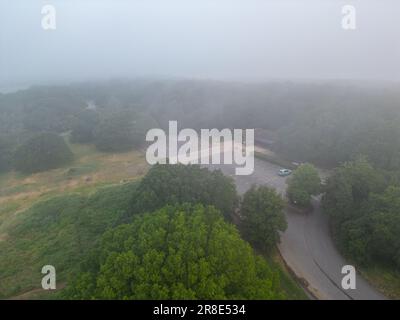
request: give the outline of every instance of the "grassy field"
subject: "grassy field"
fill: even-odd
[[[46,257],[43,251],[41,253],[37,251],[38,247],[49,248],[53,240],[40,235],[33,235],[35,228],[26,231],[23,235],[16,231],[22,226],[30,223],[30,216],[35,213],[35,205],[49,201],[60,201],[59,207],[70,207],[73,214],[79,213],[81,202],[86,201],[86,197],[97,194],[99,190],[109,186],[122,186],[129,182],[136,181],[142,177],[149,169],[142,153],[138,151],[116,154],[110,154],[99,152],[91,145],[69,144],[74,154],[74,161],[67,166],[57,169],[25,176],[15,171],[0,175],[0,264],[1,268],[0,281],[0,297],[18,293],[30,298],[48,296],[48,293],[36,292],[36,286],[32,283],[38,279],[38,261],[43,262],[39,257]],[[70,226],[66,225],[57,232],[68,234]],[[67,254],[63,247],[59,254]],[[106,208],[111,206],[104,203]],[[51,257],[51,250],[48,251]],[[41,240],[37,241],[38,236]]]
[[[0,297],[7,297],[18,294],[22,298],[49,297],[49,294],[37,289],[41,275],[39,266],[52,262],[60,266],[60,280],[65,280],[74,269],[71,264],[77,261],[91,246],[95,240],[118,216],[123,207],[127,205],[128,198],[122,198],[112,192],[102,193],[109,186],[118,191],[130,182],[139,180],[147,171],[148,167],[143,154],[138,151],[116,154],[98,152],[94,146],[88,145],[68,144],[74,154],[74,161],[68,165],[57,169],[25,176],[17,172],[10,172],[0,176]],[[80,227],[83,235],[90,237],[82,244],[77,245],[76,234]],[[104,204],[95,211],[91,211],[95,206],[92,200]],[[37,216],[42,217],[43,224],[50,228],[43,231]],[[90,217],[98,222],[92,224],[86,223]],[[48,217],[53,217],[54,223],[47,221]],[[115,195],[116,199],[110,199],[109,195]],[[81,216],[80,212],[85,212],[86,216]],[[110,203],[104,202],[101,195]],[[121,204],[114,204],[117,199]]]
[[[142,153],[138,151],[116,154],[110,154],[98,152],[94,146],[85,145],[69,144],[75,156],[74,162],[65,167],[31,175],[25,175],[15,172],[0,175],[0,241],[7,239],[7,229],[15,223],[19,214],[24,211],[37,201],[48,199],[54,196],[71,192],[75,192],[82,195],[89,194],[101,186],[120,183],[139,179],[146,173],[148,166]]]

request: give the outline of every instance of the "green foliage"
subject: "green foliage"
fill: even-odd
[[[368,200],[371,193],[383,191],[384,187],[384,178],[377,173],[365,157],[359,157],[351,162],[347,162],[335,170],[334,174],[328,178],[326,186],[324,187],[325,191],[322,201],[323,208],[329,215],[333,217],[334,223],[338,223],[358,215],[363,204]]]
[[[205,205],[214,205],[229,220],[237,204],[237,196],[235,184],[232,179],[223,175],[220,170],[210,171],[197,165],[184,165],[180,164],[174,165],[162,165],[158,164],[153,166],[141,182],[134,197],[134,201],[132,204],[132,213],[139,213],[153,211],[168,204],[185,203],[201,203]]]
[[[389,191],[390,186],[400,187],[400,136],[399,91],[397,87],[374,88],[370,87],[340,85],[332,83],[321,84],[277,83],[254,85],[199,81],[138,81],[128,82],[118,81],[100,84],[58,87],[38,87],[0,96],[0,170],[8,170],[11,153],[21,141],[32,138],[37,131],[64,132],[72,129],[73,140],[80,135],[86,143],[90,141],[91,125],[85,125],[85,101],[95,100],[102,123],[96,130],[98,148],[109,151],[129,150],[143,141],[143,133],[150,127],[166,126],[169,119],[176,119],[182,127],[199,128],[215,127],[220,128],[264,128],[272,131],[276,138],[272,148],[287,159],[298,161],[309,161],[333,167],[345,162],[329,180],[323,202],[324,209],[332,219],[334,233],[344,251],[365,263],[384,261],[398,266],[398,245],[396,241],[398,209],[391,205],[396,202],[391,197],[397,196],[396,191]],[[158,209],[166,204],[184,201],[214,204],[228,217],[234,209],[231,190],[221,179],[208,193],[209,179],[196,177],[196,181],[202,185],[198,193],[190,182],[169,183],[174,176],[164,173],[162,177],[153,177],[138,195],[144,197],[135,203],[130,213]],[[21,265],[23,260],[17,250],[13,255],[3,256],[0,264],[17,262]],[[360,153],[365,154],[376,168],[396,171],[388,171],[382,176],[365,159],[347,162]],[[24,155],[15,159],[21,162],[28,161],[33,166],[44,162],[29,159]],[[13,250],[28,245],[30,240],[18,242],[16,247],[8,246]],[[25,258],[27,275],[31,276],[31,260]],[[18,273],[18,279],[29,279],[21,273]],[[304,193],[296,196],[302,199],[307,197]],[[161,184],[151,186],[151,181]],[[0,247],[8,242],[0,241]],[[130,117],[120,115],[128,112]],[[167,192],[171,188],[171,197]]]
[[[398,236],[400,232],[400,186],[388,185],[381,174],[370,165],[364,157],[345,164],[336,170],[334,174],[328,180],[325,194],[323,198],[323,207],[325,212],[331,216],[336,237],[340,246],[346,254],[360,264],[368,265],[374,262],[400,267],[400,241]]]
[[[288,157],[302,161],[307,161],[327,166],[334,166],[350,160],[359,154],[365,154],[376,168],[391,170],[400,170],[400,114],[397,106],[386,103],[384,97],[378,100],[374,101],[363,102],[364,106],[341,101],[337,106],[333,106],[326,100],[318,107],[300,108],[297,112],[290,116],[290,120],[279,129],[278,133],[279,139],[275,147],[279,151]],[[375,108],[378,104],[382,108]]]
[[[85,110],[76,115],[73,121],[72,127],[71,138],[71,142],[76,143],[91,143],[94,139],[94,131],[99,121],[99,116],[97,112],[93,110]]]
[[[241,204],[240,213],[242,220],[242,231],[245,239],[258,248],[265,250],[269,250],[275,246],[279,241],[280,238],[279,231],[284,231],[287,227],[287,223],[283,212],[284,206],[284,201],[276,192],[276,191],[265,186],[260,186],[258,187],[252,186],[252,188],[245,193]]]
[[[356,150],[358,153],[365,154],[374,166],[378,168],[383,168],[389,170],[400,170],[400,120],[398,116],[393,116],[390,120],[380,121],[376,121],[364,127],[360,133],[360,142]]]
[[[398,88],[393,87],[377,88],[358,86],[351,87],[334,83],[318,84],[284,83],[270,83],[255,85],[206,81],[141,81],[114,81],[92,85],[86,85],[58,87],[37,87],[0,96],[0,135],[7,134],[30,135],[34,132],[65,132],[76,126],[80,116],[84,116],[85,101],[95,101],[100,115],[107,119],[108,115],[127,112],[133,114],[133,137],[125,133],[130,131],[129,125],[121,125],[121,133],[117,134],[118,125],[108,128],[105,119],[99,131],[107,131],[112,133],[101,135],[98,144],[108,151],[114,150],[112,141],[121,140],[121,145],[115,143],[117,151],[132,148],[132,142],[126,136],[136,140],[134,144],[143,142],[143,130],[147,128],[165,127],[170,119],[177,120],[181,126],[192,128],[264,128],[270,130],[277,138],[271,147],[285,157],[296,161],[317,163],[328,166],[335,166],[351,159],[359,153],[366,154],[375,167],[390,170],[400,170],[400,118],[398,103],[400,97]]]
[[[19,213],[20,221],[8,231],[8,237],[0,242],[0,297],[9,297],[16,294],[40,287],[41,279],[41,268],[45,265],[50,264],[56,266],[58,284],[61,285],[66,279],[79,271],[79,266],[107,229],[115,226],[128,208],[130,200],[136,184],[127,184],[120,186],[102,188],[93,195],[86,197],[75,194],[56,197],[39,203],[25,212]]]
[[[374,261],[383,264],[385,263],[395,265],[400,271],[400,240],[398,236],[400,232],[400,187],[389,186],[382,194],[372,194],[369,200],[363,209],[363,214],[356,217],[343,223],[340,230],[342,243],[345,252],[352,256],[356,261],[365,265],[370,264]]]
[[[288,179],[288,183],[287,194],[291,202],[302,207],[307,207],[311,205],[311,196],[316,195],[320,192],[321,182],[318,172],[315,167],[311,164],[302,164],[295,170],[292,176]]]
[[[13,145],[12,141],[9,138],[5,137],[0,137],[0,173],[5,172],[11,169],[12,165]]]
[[[96,128],[94,132],[95,136],[95,144],[98,150],[106,152],[123,152],[131,150],[145,141],[142,139],[142,135],[138,135],[135,131],[135,121],[132,113],[128,112],[121,112],[123,111],[113,113],[105,117]]]
[[[67,288],[66,297],[74,299],[279,299],[285,297],[279,288],[279,279],[277,273],[272,272],[265,260],[254,254],[250,246],[242,240],[234,226],[224,222],[217,210],[212,207],[185,204],[177,206],[167,206],[151,214],[136,216],[132,223],[119,226],[105,234],[99,248],[93,256],[92,267],[85,271]]]
[[[16,149],[14,156],[14,167],[15,169],[24,173],[33,173],[47,170],[57,168],[69,162],[73,159],[73,154],[65,142],[64,139],[56,134],[50,133],[42,133],[34,136],[26,141]]]
[[[30,97],[24,105],[22,116],[22,120],[24,129],[31,132],[48,132],[61,133],[70,129],[71,125],[71,116],[81,110],[85,104],[80,98],[75,96],[69,92],[58,92],[54,87],[52,91],[44,90],[42,93],[39,89],[34,93],[34,97]]]

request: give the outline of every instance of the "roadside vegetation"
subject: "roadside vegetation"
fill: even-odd
[[[328,179],[322,204],[325,212],[331,219],[333,233],[339,247],[349,260],[353,261],[363,269],[368,279],[389,296],[396,298],[400,298],[400,283],[399,279],[400,271],[400,185],[398,180],[392,175],[374,168],[365,157],[359,157],[353,161],[348,162],[337,168],[333,175]]]
[[[318,172],[316,168],[311,164],[306,163],[301,165],[294,171],[292,175],[288,180],[287,196],[292,203],[301,207],[306,208],[311,206],[311,196],[320,194],[321,188],[321,180]]]
[[[255,248],[268,252],[275,248],[280,238],[279,232],[285,231],[287,227],[287,223],[283,210],[285,206],[284,201],[281,196],[277,194],[275,190],[264,186],[253,186],[244,194],[240,209],[240,216],[241,220],[240,225],[244,238],[250,242]]]

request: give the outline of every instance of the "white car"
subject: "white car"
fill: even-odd
[[[278,173],[278,175],[283,177],[286,176],[290,175],[292,172],[290,169],[280,169]]]

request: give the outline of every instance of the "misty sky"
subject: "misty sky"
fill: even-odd
[[[335,79],[400,80],[400,1],[382,0],[337,1],[333,0],[170,0],[50,0],[46,1],[28,0],[0,0],[0,87],[23,84],[50,83],[58,81],[78,81],[124,77],[165,76],[238,80],[298,79]],[[41,9],[44,4],[53,4],[57,11],[57,31],[44,31],[41,27]],[[357,29],[353,31],[343,31],[341,24],[342,15],[341,9],[344,4],[353,4],[357,10]]]

